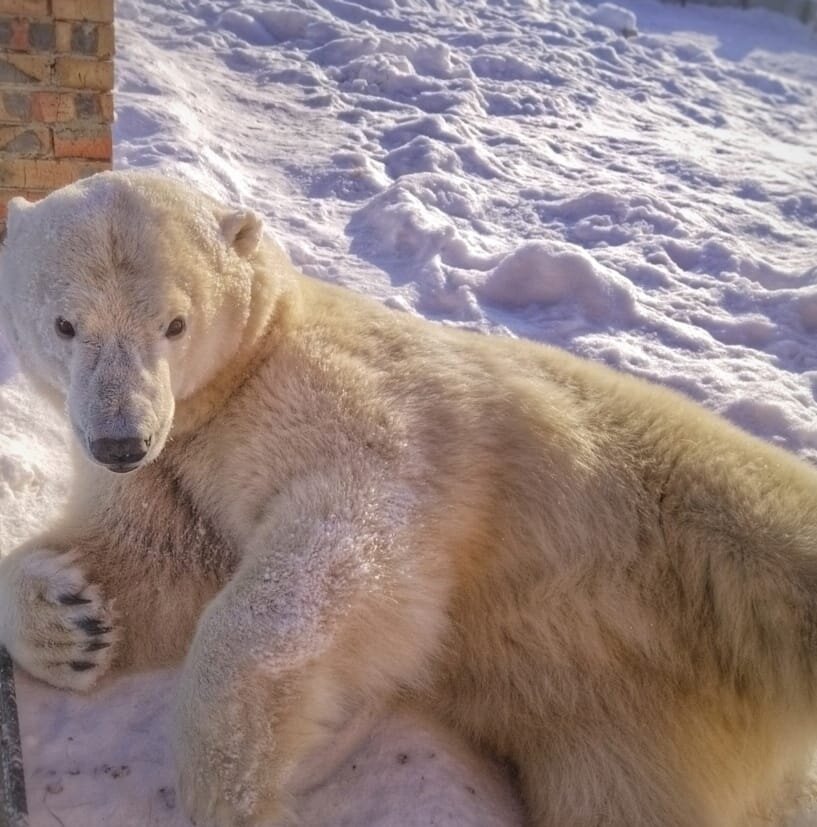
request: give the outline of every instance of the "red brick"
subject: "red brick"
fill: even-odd
[[[36,52],[53,52],[55,44],[55,30],[53,22],[32,20],[24,18],[4,16],[0,15],[0,49],[4,50]]]
[[[0,93],[0,120],[9,123],[19,123],[28,122],[31,118],[31,94],[25,91],[11,90],[2,90]]]
[[[79,179],[110,168],[110,163],[97,161],[59,159],[49,160],[34,159],[30,160],[14,160],[2,159],[0,163],[0,187],[27,189],[54,189],[71,183]]]
[[[54,155],[59,158],[82,158],[92,160],[110,160],[112,156],[112,141],[110,128],[106,127],[91,128],[80,123],[76,126],[67,126],[59,127],[54,130]]]
[[[114,52],[114,32],[113,25],[109,23],[81,22],[71,21],[59,21],[55,23],[56,31],[56,51],[60,53],[68,53],[77,56],[91,56],[101,58],[110,58]]]
[[[75,102],[75,97],[74,93],[42,91],[31,93],[31,120],[47,123],[56,123],[74,120],[77,116]]]
[[[54,80],[55,84],[62,87],[82,89],[92,89],[102,91],[109,91],[113,86],[113,63],[109,60],[98,60],[91,58],[85,58],[58,56],[55,63]]]
[[[54,19],[63,20],[85,20],[103,22],[113,22],[113,0],[52,0],[52,8]]]
[[[49,14],[49,5],[48,0],[0,0],[0,14],[17,15],[32,17],[47,17]]]
[[[109,123],[113,121],[114,117],[114,111],[113,98],[112,94],[108,93],[98,96],[99,113],[102,120]]]
[[[113,102],[111,93],[99,93],[91,91],[61,91],[34,92],[31,96],[32,100],[32,119],[48,123],[63,123],[75,120],[85,120],[96,121],[100,124],[113,121]]]
[[[55,24],[55,51],[61,53],[67,53],[71,51],[72,23],[68,21],[57,21]]]
[[[97,52],[97,56],[101,58],[110,57],[114,54],[115,50],[114,29],[113,24],[107,23],[100,23],[97,28],[98,32]]]
[[[10,26],[9,48],[13,50],[27,51],[30,47],[29,38],[29,25],[28,20],[21,18],[10,20]]]
[[[53,58],[45,55],[36,55],[17,53],[7,53],[0,56],[0,83],[47,83],[51,81],[53,62]]]
[[[55,47],[55,24],[51,21],[31,21],[28,27],[28,39],[30,50],[37,52],[53,52]]]
[[[20,157],[42,157],[51,155],[51,131],[42,125],[26,124],[24,125],[0,125],[0,151]]]

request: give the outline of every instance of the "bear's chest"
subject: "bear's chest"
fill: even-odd
[[[185,492],[205,518],[222,527],[227,538],[241,547],[246,545],[288,492],[308,479],[324,476],[330,468],[351,468],[360,464],[362,455],[371,452],[373,443],[367,436],[371,429],[351,420],[330,403],[319,404],[315,398],[300,401],[294,393],[287,398],[271,394],[235,401],[222,414],[194,434],[174,441],[170,453],[176,476]]]

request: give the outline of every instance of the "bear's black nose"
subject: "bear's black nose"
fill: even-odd
[[[151,440],[138,437],[121,439],[103,438],[93,440],[90,444],[91,453],[100,463],[110,466],[131,466],[137,464],[146,456]]]

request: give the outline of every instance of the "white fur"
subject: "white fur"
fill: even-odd
[[[814,643],[817,639],[817,474],[785,453],[751,438],[671,392],[537,345],[465,334],[417,320],[296,274],[276,247],[261,241],[261,220],[251,212],[226,208],[181,185],[147,175],[98,175],[29,206],[13,201],[0,279],[0,313],[26,370],[52,400],[66,408],[78,438],[76,494],[57,524],[0,563],[0,638],[29,671],[58,686],[85,689],[108,670],[169,663],[187,655],[175,719],[181,794],[187,810],[201,825],[273,824],[288,819],[295,765],[329,738],[350,711],[400,699],[425,707],[515,767],[531,825],[598,824],[632,827],[729,827],[768,815],[785,782],[796,780],[817,734]],[[88,441],[106,433],[151,433],[151,449],[137,471],[115,476],[93,460]],[[53,667],[61,645],[74,657],[84,644],[73,631],[82,606],[113,623],[112,645],[83,671]],[[54,318],[70,318],[78,333],[70,342],[56,336]],[[188,323],[183,337],[167,339],[167,324],[179,315]],[[67,588],[89,597],[79,608],[58,602]],[[41,632],[54,622],[63,630],[55,638]]]

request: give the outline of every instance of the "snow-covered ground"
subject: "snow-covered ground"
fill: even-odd
[[[221,197],[256,207],[302,270],[368,293],[403,311],[492,333],[538,338],[679,389],[746,428],[817,463],[817,37],[795,20],[761,10],[663,5],[652,0],[620,0],[622,7],[574,2],[475,0],[120,0],[118,8],[116,164],[168,170]],[[21,675],[18,686],[33,826],[187,825],[176,805],[165,717],[174,673],[123,679],[85,700],[47,689]],[[307,778],[303,804],[304,825],[519,825],[521,818],[504,774],[432,723],[401,710],[367,730],[362,722]],[[0,344],[0,550],[6,551],[40,525],[64,495],[67,432],[26,385]],[[791,823],[817,824],[816,812]]]

